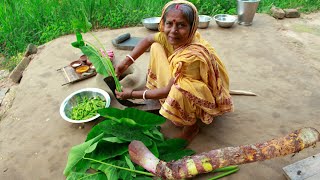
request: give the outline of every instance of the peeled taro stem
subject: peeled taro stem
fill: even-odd
[[[113,60],[114,58],[114,52],[111,50],[107,50],[107,53],[110,59]]]
[[[103,57],[107,56],[106,55],[106,52],[101,48],[100,47],[100,51]]]
[[[112,50],[108,50],[104,51],[101,47],[100,51],[103,57],[106,57],[107,54],[111,61],[112,60],[114,59],[114,52]]]

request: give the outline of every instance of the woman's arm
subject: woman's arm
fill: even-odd
[[[135,47],[129,55],[130,56],[135,60],[142,54],[155,42],[154,38],[155,34],[150,34],[152,35],[149,35],[140,41]],[[130,57],[126,56],[124,60],[116,66],[115,71],[118,77],[132,64],[133,64],[133,60]]]
[[[116,92],[117,98],[122,99],[143,99],[143,97],[144,91],[145,93],[145,99],[160,99],[165,98],[167,97],[172,86],[174,82],[174,79],[171,79],[168,84],[168,85],[162,88],[148,90],[145,92],[145,90],[134,91],[131,89],[126,89],[128,88],[123,89],[123,92],[114,91]]]

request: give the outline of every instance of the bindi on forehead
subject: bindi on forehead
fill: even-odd
[[[175,8],[170,10],[169,10],[167,14],[166,15],[166,21],[171,22],[177,23],[180,22],[187,21],[187,20],[183,14],[184,13],[180,10],[176,10]]]

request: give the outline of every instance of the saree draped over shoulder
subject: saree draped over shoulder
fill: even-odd
[[[195,124],[198,118],[204,123],[209,124],[213,121],[214,117],[233,110],[233,105],[231,97],[229,93],[229,79],[225,67],[216,54],[212,46],[202,39],[199,33],[195,33],[194,40],[190,44],[174,51],[172,47],[166,40],[164,33],[160,32],[155,35],[156,42],[151,46],[151,56],[148,70],[147,83],[147,88],[152,89],[165,87],[172,77],[174,80],[174,84],[171,88],[167,98],[160,100],[161,105],[160,114],[174,123],[174,124],[186,126]]]

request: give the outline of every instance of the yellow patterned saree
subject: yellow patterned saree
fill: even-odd
[[[175,124],[181,126],[189,126],[195,124],[198,118],[204,123],[209,124],[213,121],[214,117],[233,110],[233,105],[231,97],[229,93],[229,79],[224,65],[216,54],[214,49],[209,43],[202,39],[200,35],[197,31],[198,17],[197,11],[193,4],[187,1],[176,1],[172,1],[164,6],[158,33],[154,37],[155,42],[151,47],[151,54],[147,78],[147,88],[152,89],[165,87],[173,77],[174,83],[167,97],[160,100],[161,105],[160,114],[171,121]],[[163,16],[166,9],[170,4],[187,4],[193,8],[194,14],[193,24],[188,38],[183,46],[175,50],[167,41],[163,25]]]
[[[214,117],[233,110],[233,106],[230,94],[229,93],[229,80],[224,66],[220,60],[215,54],[212,47],[207,49],[204,45],[209,45],[204,41],[202,41],[199,34],[196,35],[194,42],[183,48],[181,48],[173,52],[171,48],[166,48],[170,45],[165,41],[164,34],[160,32],[155,37],[156,43],[153,44],[151,48],[151,56],[148,70],[147,83],[147,88],[152,89],[164,87],[168,84],[170,79],[174,77],[174,84],[171,89],[167,98],[159,100],[162,105],[160,110],[160,114],[177,125],[193,125],[198,119],[207,124],[211,123],[213,121]]]

